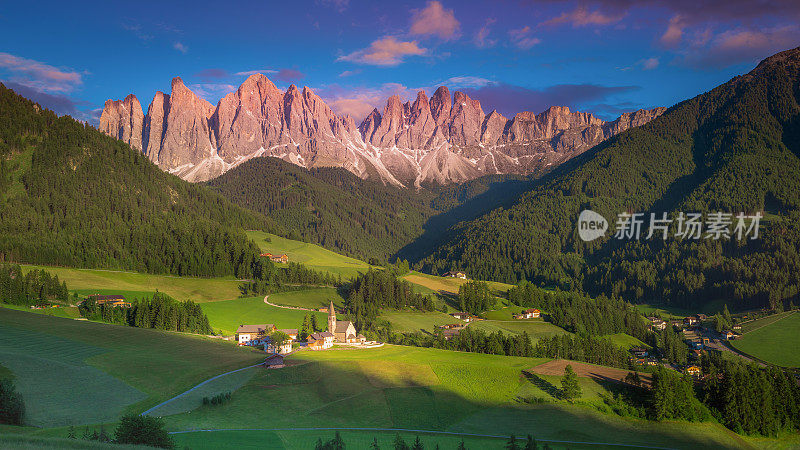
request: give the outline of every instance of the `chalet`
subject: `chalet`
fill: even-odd
[[[438,326],[438,328],[445,330],[456,329],[462,329],[466,326],[462,323],[456,323],[454,324],[446,324]]]
[[[326,332],[313,333],[307,338],[308,348],[312,350],[321,350],[331,348],[333,345],[334,340],[334,336],[332,333],[325,331]]]
[[[92,300],[98,305],[105,305],[115,307],[131,307],[131,303],[127,302],[124,296],[120,295],[103,295],[96,294],[87,296],[87,300]]]
[[[696,317],[686,317],[682,320],[685,325],[692,326],[696,325],[698,321]]]
[[[261,253],[260,256],[266,258],[270,259],[273,262],[286,264],[289,260],[288,255],[284,254],[278,255],[274,255],[270,253]]]
[[[664,321],[660,319],[654,319],[651,325],[654,330],[662,330],[666,329],[667,325],[668,324]]]
[[[521,311],[523,312],[514,316],[515,319],[524,319],[539,318],[541,314],[540,310],[536,309],[528,309],[523,311]]]
[[[237,330],[236,335],[236,339],[239,345],[259,345],[263,343],[264,338],[275,330],[275,326],[272,324],[264,324],[260,325],[240,325]]]
[[[740,331],[742,330],[742,326],[739,324],[735,324],[737,325],[733,325],[733,327],[732,327],[734,331]]]
[[[291,353],[292,349],[292,339],[288,340],[279,346],[274,344],[272,337],[268,336],[263,339],[264,345],[264,349],[266,353],[275,353],[283,355]]]
[[[723,330],[722,335],[723,339],[728,340],[733,340],[737,338],[738,336],[737,334],[732,331],[728,330],[724,331]]]
[[[281,332],[289,336],[291,340],[295,341],[296,340],[297,340],[299,334],[297,329],[278,329],[277,331]]]
[[[691,365],[686,368],[686,373],[693,377],[697,377],[701,376],[702,372],[701,368],[695,365]]]
[[[444,274],[445,277],[449,277],[463,279],[467,279],[467,274],[461,271],[450,271]]]
[[[274,353],[266,358],[264,363],[265,367],[270,368],[281,368],[285,366],[284,358],[281,354]]]
[[[461,320],[465,320],[469,318],[470,314],[466,312],[453,312],[455,313],[451,313],[451,316],[457,319]]]
[[[638,358],[643,358],[648,356],[648,352],[647,349],[640,347],[633,347],[629,350],[632,355]]]

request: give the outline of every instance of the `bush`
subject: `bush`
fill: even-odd
[[[171,437],[163,428],[164,424],[162,419],[148,416],[142,416],[130,414],[122,417],[119,425],[115,431],[115,442],[119,444],[124,444],[145,445],[154,447],[170,449],[174,448],[174,444]]]
[[[211,397],[204,397],[202,400],[202,404],[207,406],[209,405],[213,406],[220,405],[227,402],[231,399],[231,392],[221,393]]]
[[[2,379],[0,382],[0,423],[14,425],[23,425],[25,413],[25,409],[23,400],[20,394],[16,392],[12,381],[7,379]]]

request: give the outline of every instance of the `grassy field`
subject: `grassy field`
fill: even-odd
[[[457,278],[441,277],[413,271],[401,277],[410,283],[422,286],[435,292],[457,294],[460,286],[471,281]],[[491,289],[499,293],[505,293],[512,285],[496,282],[487,282]]]
[[[565,330],[541,319],[528,319],[524,320],[509,320],[505,321],[493,320],[485,320],[473,322],[468,326],[488,332],[500,331],[509,334],[518,335],[526,331],[533,341],[541,337],[548,337],[563,334],[570,334]]]
[[[57,267],[23,265],[23,270],[38,269],[43,269],[58,276],[61,281],[66,281],[69,289],[85,295],[92,293],[125,293],[140,295],[154,292],[158,290],[167,294],[180,301],[191,300],[198,302],[216,301],[237,298],[240,294],[238,281],[231,278],[208,278],[180,277],[94,269],[80,269]]]
[[[313,314],[317,316],[317,323],[322,326],[327,323],[327,315],[323,313],[289,309],[276,307],[265,304],[262,297],[249,297],[217,302],[202,303],[201,307],[208,317],[212,327],[216,331],[220,330],[225,334],[233,334],[241,324],[260,324],[269,323],[274,324],[279,328],[300,328],[305,314]]]
[[[310,448],[318,437],[331,438],[333,431],[285,429],[339,427],[395,428],[494,435],[532,434],[541,439],[599,442],[679,448],[749,448],[746,441],[715,424],[657,423],[626,419],[600,413],[590,406],[606,388],[589,378],[581,378],[585,405],[571,406],[560,402],[531,405],[515,401],[518,396],[553,399],[549,385],[559,386],[558,376],[547,376],[532,382],[522,371],[545,361],[540,359],[509,357],[387,345],[381,348],[365,350],[337,349],[321,352],[297,352],[287,360],[292,364],[283,369],[262,371],[234,393],[231,401],[218,407],[167,416],[166,421],[170,430],[268,428],[272,431],[211,432],[176,435],[177,443],[195,448],[211,448],[224,442],[247,448],[251,446],[274,446],[278,448]],[[350,448],[360,448],[374,436],[384,445],[389,443],[394,433],[344,431],[343,437]],[[502,448],[503,442],[491,440],[473,441],[467,438],[469,448]],[[426,443],[450,449],[456,440],[426,435]],[[598,448],[577,444],[559,444],[574,448]],[[407,441],[417,434],[409,431]]]
[[[247,235],[259,246],[262,251],[280,255],[284,253],[289,257],[289,261],[301,263],[311,268],[331,273],[335,275],[340,275],[344,278],[352,278],[363,272],[368,271],[369,264],[354,258],[347,257],[326,249],[317,245],[289,239],[259,231],[248,231]]]
[[[77,307],[52,307],[41,309],[31,309],[29,306],[15,305],[0,303],[0,307],[39,314],[57,317],[70,318],[72,319],[80,317],[80,315]]]
[[[447,314],[439,312],[390,311],[383,311],[380,316],[381,319],[389,321],[393,326],[393,330],[397,332],[417,332],[422,331],[433,332],[435,326],[460,322]]]
[[[263,359],[263,352],[235,347],[228,342],[182,334],[73,320],[0,308],[0,363],[14,373],[19,390],[25,399],[31,422],[40,426],[63,426],[114,421],[123,411],[141,411],[181,392],[214,375],[255,363]]]
[[[788,314],[784,314],[777,321],[773,316],[754,321],[749,328],[752,331],[746,331],[741,338],[735,340],[731,343],[736,349],[773,364],[785,367],[800,367],[800,350],[797,346],[797,340],[800,333],[800,314],[795,312]]]
[[[649,348],[651,347],[638,339],[634,337],[624,333],[618,333],[614,334],[603,336],[604,338],[609,340],[618,346],[627,350],[633,347],[638,347]]]
[[[344,299],[336,288],[328,287],[321,288],[313,288],[294,291],[290,291],[271,294],[269,298],[270,302],[279,305],[292,306],[313,309],[317,309],[321,307],[328,308],[331,299],[337,309],[344,305]]]
[[[677,319],[682,319],[688,316],[694,315],[698,312],[676,307],[656,305],[646,304],[638,304],[634,306],[644,315],[659,314],[664,320]]]

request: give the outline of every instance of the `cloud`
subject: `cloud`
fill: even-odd
[[[278,71],[276,78],[281,81],[288,82],[295,82],[304,78],[305,74],[297,70],[293,69],[283,68]]]
[[[368,48],[356,51],[347,55],[341,56],[336,61],[346,61],[364,64],[382,66],[395,66],[400,64],[406,56],[411,56],[426,55],[427,49],[419,47],[416,41],[407,42],[403,41],[398,41],[396,37],[388,36],[373,42]]]
[[[360,69],[357,69],[353,70],[346,70],[342,72],[337,76],[341,77],[349,77],[357,74],[361,72],[361,70]]]
[[[558,16],[542,23],[543,26],[554,26],[566,24],[571,24],[573,28],[582,27],[590,25],[594,25],[603,26],[612,24],[620,21],[626,15],[625,11],[613,13],[604,13],[598,10],[589,11],[585,5],[580,5],[571,11],[565,12]]]
[[[634,64],[630,66],[621,68],[619,69],[623,71],[628,71],[637,68],[641,68],[641,70],[653,70],[657,68],[660,64],[659,58],[655,57],[650,57],[652,58],[647,58],[639,60]]]
[[[493,84],[496,82],[485,78],[474,76],[456,76],[448,79],[439,84],[455,89],[464,88],[477,88]],[[429,89],[430,91],[434,91],[436,89]]]
[[[209,69],[204,69],[194,75],[204,80],[210,80],[226,78],[230,76],[230,75],[226,70],[218,68],[207,68]]]
[[[489,38],[491,30],[490,26],[497,21],[496,19],[488,18],[485,23],[476,33],[473,39],[475,46],[479,48],[487,48],[492,47],[497,44],[497,40]]]
[[[424,9],[414,11],[410,31],[410,35],[431,36],[437,36],[445,40],[450,40],[459,37],[460,22],[456,19],[452,9],[448,10],[438,1],[429,1]]]
[[[3,83],[18,94],[31,100],[61,115],[67,114],[77,118],[83,114],[78,108],[79,105],[84,106],[88,104],[86,101],[77,101],[71,98],[61,94],[51,94],[41,91],[29,86],[6,80]]]
[[[676,14],[670,18],[667,29],[661,37],[660,40],[661,44],[667,47],[674,47],[681,42],[683,31],[686,26],[685,22],[680,14]]]
[[[122,27],[124,29],[131,32],[139,39],[146,42],[151,40],[155,37],[153,35],[148,33],[143,30],[141,24],[128,23],[130,24],[123,24]]]
[[[335,9],[340,13],[345,11],[349,5],[349,0],[317,0],[316,3],[327,7],[331,7]]]
[[[378,87],[345,87],[335,84],[316,90],[317,94],[338,114],[342,115],[346,114],[351,116],[358,124],[375,108],[382,110],[388,97],[398,94],[404,101],[416,95],[416,91],[398,83],[385,83]]]
[[[593,84],[560,84],[538,89],[533,89],[502,83],[493,83],[477,88],[469,88],[463,89],[469,96],[480,100],[485,109],[494,108],[508,117],[522,111],[541,112],[551,106],[568,106],[575,109],[590,103],[600,102],[612,96],[631,92],[641,89],[637,86],[605,86]]]
[[[33,88],[42,92],[54,92],[69,93],[82,83],[82,75],[77,71],[62,69],[37,61],[5,53],[0,52],[0,69],[12,75],[10,81]]]
[[[526,50],[540,43],[541,43],[541,39],[531,36],[531,30],[530,26],[526,26],[520,29],[513,29],[508,32],[512,44],[521,49]]]
[[[681,57],[678,62],[698,69],[717,69],[741,63],[754,62],[779,51],[794,47],[800,42],[800,29],[796,24],[778,27],[754,29],[748,28],[739,28],[727,30],[715,35],[707,36],[703,35],[702,39],[698,39],[691,45],[681,51]]]
[[[180,42],[176,42],[172,45],[174,49],[179,51],[184,54],[186,54],[188,51],[188,46],[187,46]]]
[[[278,73],[278,71],[273,69],[257,69],[259,70],[255,70],[243,71],[234,73],[235,76],[243,76],[248,77],[252,75],[260,73],[263,74],[274,74]]]
[[[186,85],[187,87],[197,95],[213,104],[215,104],[223,97],[229,93],[237,90],[239,87],[226,83],[198,83]]]

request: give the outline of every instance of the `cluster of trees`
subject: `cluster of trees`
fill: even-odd
[[[230,391],[225,393],[222,393],[208,397],[203,397],[202,401],[202,405],[207,406],[215,406],[223,404],[231,400],[231,395]]]
[[[206,187],[186,182],[164,172],[138,151],[125,144],[67,116],[59,118],[0,84],[0,188],[0,260],[80,267],[98,267],[180,275],[250,277],[260,254],[256,245],[246,237],[242,229],[261,229],[282,234],[282,229],[271,220],[236,206]]]
[[[681,365],[686,364],[690,350],[684,341],[684,337],[682,331],[677,331],[671,326],[667,326],[665,329],[651,335],[650,339],[644,341],[658,351],[660,355],[671,363]]]
[[[254,264],[253,277],[240,285],[240,290],[243,295],[258,294],[267,294],[282,290],[287,286],[297,285],[338,286],[342,284],[341,276],[336,277],[330,273],[311,269],[300,263],[291,262],[285,267],[279,267],[268,259],[262,258]]]
[[[370,269],[353,280],[349,287],[345,302],[345,308],[350,318],[354,322],[357,329],[367,331],[375,328],[375,321],[379,314],[379,308],[388,308],[399,309],[409,307],[423,311],[435,311],[435,305],[430,296],[415,293],[407,281],[399,279],[393,270],[376,270]]]
[[[460,310],[477,315],[484,311],[491,309],[495,303],[487,283],[482,281],[470,281],[459,286],[458,296],[459,306]]]
[[[523,356],[527,357],[536,356],[530,337],[526,332],[520,335],[508,335],[498,331],[491,333],[469,327],[463,329],[455,336],[449,339],[445,339],[441,330],[437,329],[433,335],[420,333],[394,333],[389,328],[383,327],[375,330],[374,334],[378,339],[392,344],[444,349],[450,350],[512,356]]]
[[[566,359],[626,369],[633,369],[630,359],[630,354],[609,340],[586,335],[565,335],[539,338],[531,356],[538,357]]]
[[[299,336],[298,336],[300,340],[306,340],[310,334],[323,330],[317,322],[317,318],[315,314],[305,314],[303,320],[299,329]]]
[[[579,289],[594,297],[602,291],[635,303],[656,300],[682,307],[696,307],[725,298],[733,310],[766,307],[777,308],[800,296],[800,149],[797,138],[800,134],[800,94],[795,88],[800,77],[791,64],[775,61],[760,66],[752,77],[739,77],[709,92],[678,104],[650,123],[624,132],[566,163],[531,184],[531,188],[511,206],[496,209],[474,220],[459,224],[444,243],[433,249],[421,262],[422,269],[433,273],[459,266],[475,278],[515,283],[523,279],[568,290]],[[646,239],[647,224],[639,241],[613,239],[617,214],[627,211],[648,214],[695,212],[765,213],[768,218],[761,221],[758,239],[682,239],[675,237],[675,223],[668,239]],[[602,238],[586,243],[577,234],[577,215],[586,208],[598,212],[609,221],[611,230]]]
[[[90,432],[89,427],[85,427],[81,439],[106,443],[137,445],[169,449],[174,448],[174,442],[164,427],[163,419],[149,416],[142,416],[134,414],[130,414],[122,417],[113,438],[106,433],[105,428],[101,425],[99,431],[93,428]],[[67,436],[70,439],[77,439],[75,428],[70,425]]]
[[[90,320],[96,320],[141,328],[150,328],[163,330],[204,334],[211,334],[212,330],[208,318],[199,305],[191,301],[180,302],[167,295],[157,291],[152,297],[132,300],[131,307],[113,306],[104,304],[99,306],[92,297],[79,304],[79,311],[82,316]]]
[[[515,435],[511,435],[506,443],[505,448],[508,450],[538,450],[538,443],[535,438],[530,435],[524,440],[518,440]],[[324,441],[319,437],[315,446],[315,450],[343,450],[347,447],[338,430],[332,439]],[[395,450],[425,450],[425,445],[417,435],[412,444],[408,444],[400,434],[397,432],[391,446]],[[381,450],[377,437],[375,437],[369,447],[370,450]],[[456,450],[468,450],[463,439],[462,439]],[[543,445],[543,450],[551,450],[548,444]],[[439,449],[438,443],[435,448]]]
[[[800,388],[793,374],[772,366],[765,368],[735,360],[727,360],[715,353],[703,358],[701,366],[704,374],[700,396],[716,418],[727,427],[739,433],[774,436],[785,430],[796,432],[800,427]]]
[[[0,302],[18,305],[46,305],[53,301],[64,303],[68,301],[69,293],[65,282],[60,282],[57,275],[52,275],[43,269],[34,269],[23,275],[20,265],[0,264]]]
[[[571,332],[598,335],[621,333],[625,333],[643,340],[647,337],[649,333],[643,316],[630,304],[618,298],[609,298],[602,294],[593,299],[579,293],[558,291],[551,292],[524,281],[508,291],[508,297],[511,302],[519,306],[528,307],[535,307],[548,312],[548,321]]]
[[[23,425],[25,417],[25,407],[24,402],[20,394],[16,392],[14,384],[11,379],[0,379],[0,424],[19,425]]]
[[[713,320],[715,328],[718,333],[723,331],[732,329],[733,325],[733,320],[726,304],[725,303],[723,310],[713,316]]]
[[[651,407],[650,416],[653,420],[660,421],[672,419],[680,419],[690,421],[701,421],[706,420],[711,416],[705,406],[695,397],[692,379],[687,376],[658,366],[653,374],[651,393]]]

